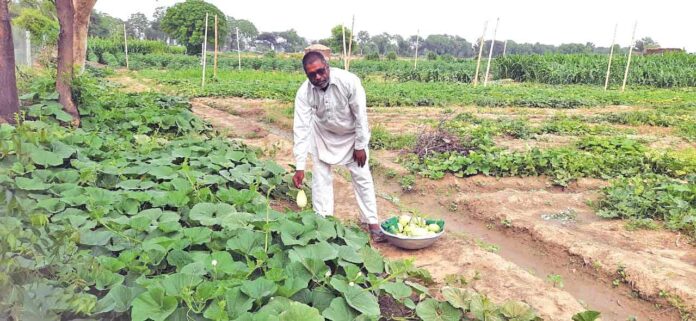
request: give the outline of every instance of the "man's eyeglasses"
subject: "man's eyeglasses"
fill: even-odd
[[[314,78],[318,75],[320,75],[322,76],[326,74],[326,68],[320,68],[313,72],[308,72],[307,75],[311,78],[313,79]]]

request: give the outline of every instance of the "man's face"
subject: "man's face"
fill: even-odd
[[[305,72],[311,84],[317,87],[324,89],[329,85],[330,70],[328,65],[319,60],[315,60],[305,66]]]

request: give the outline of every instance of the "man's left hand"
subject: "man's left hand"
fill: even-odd
[[[354,153],[354,161],[356,161],[359,167],[364,167],[364,164],[365,166],[367,160],[367,156],[365,150],[363,149],[361,150],[355,150]]]

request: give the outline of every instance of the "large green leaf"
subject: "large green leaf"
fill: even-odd
[[[370,273],[380,273],[384,272],[384,260],[381,254],[371,247],[369,246],[364,246],[359,252],[360,257],[363,261],[366,268]]]
[[[228,218],[236,213],[236,211],[234,207],[228,204],[222,203],[197,203],[191,210],[189,214],[190,219],[197,221],[202,225],[207,226],[220,225]]]
[[[114,286],[109,292],[109,293],[97,302],[97,306],[95,308],[95,313],[101,313],[113,311],[115,312],[122,313],[129,310],[132,302],[135,298],[137,296],[145,290],[141,288],[129,287],[120,284]]]
[[[412,292],[412,288],[402,282],[388,282],[381,285],[380,288],[384,290],[391,295],[394,299],[399,300],[410,296]]]
[[[158,287],[154,287],[136,297],[132,304],[131,320],[136,321],[144,321],[150,319],[156,321],[164,321],[169,315],[173,313],[177,306],[177,299],[172,296],[166,296],[164,289]]]
[[[441,291],[443,297],[453,306],[465,310],[469,310],[470,303],[476,292],[468,289],[463,289],[451,287],[443,287]]]
[[[178,296],[185,292],[193,290],[197,285],[203,281],[200,276],[180,273],[174,273],[166,276],[161,282],[161,284],[164,290],[166,295],[173,296]]]
[[[531,321],[536,319],[536,315],[533,309],[528,305],[522,302],[512,301],[507,301],[500,309],[501,313],[510,321]]]
[[[51,187],[51,185],[47,184],[40,180],[36,178],[31,178],[31,179],[23,177],[15,177],[15,183],[19,189],[30,191],[34,191],[45,190]]]
[[[248,280],[243,282],[241,287],[241,291],[248,296],[253,299],[259,299],[273,295],[277,291],[278,287],[274,282],[267,279],[263,277],[260,277],[254,280]]]
[[[593,321],[597,320],[600,316],[600,313],[596,311],[588,310],[575,314],[572,318],[573,321]]]
[[[247,295],[241,292],[240,287],[235,287],[235,288],[228,290],[225,295],[226,303],[227,301],[226,307],[228,312],[228,316],[233,319],[238,317],[250,310],[253,306],[254,300]]]
[[[426,299],[418,304],[416,308],[416,314],[424,321],[459,321],[462,316],[462,312],[458,309],[452,306],[446,302],[439,302],[433,299]]]
[[[375,317],[380,315],[380,310],[378,302],[376,297],[370,292],[364,289],[357,285],[349,285],[341,289],[336,289],[342,293],[346,301],[351,307],[360,312],[368,316],[373,316]]]
[[[63,164],[64,157],[56,153],[42,149],[38,147],[33,147],[29,149],[29,156],[33,163],[46,167],[51,166],[57,166]]]
[[[315,308],[309,306],[298,302],[290,302],[288,309],[282,312],[279,316],[280,321],[324,321],[325,319],[321,316],[320,311]]]
[[[321,313],[327,319],[333,321],[353,321],[358,315],[358,313],[350,307],[347,303],[343,297],[337,297],[331,301],[330,306]]]
[[[470,304],[470,310],[472,314],[481,320],[501,321],[503,320],[499,313],[498,308],[490,299],[480,294],[477,294],[472,297]]]

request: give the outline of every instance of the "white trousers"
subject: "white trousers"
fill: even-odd
[[[364,167],[359,167],[356,161],[354,161],[345,165],[350,172],[353,186],[359,209],[361,222],[371,224],[378,224],[376,196],[373,179],[367,161]],[[332,172],[331,165],[320,160],[313,153],[312,192],[312,201],[314,211],[323,216],[332,216],[334,213],[334,198]]]

